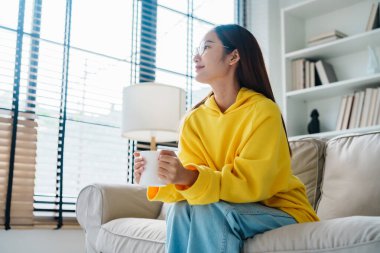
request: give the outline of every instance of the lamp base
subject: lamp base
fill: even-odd
[[[157,146],[156,137],[152,136],[151,139],[150,145],[150,149],[151,151],[155,151],[157,150]]]

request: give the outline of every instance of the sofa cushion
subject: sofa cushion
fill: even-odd
[[[326,149],[324,173],[321,189],[321,197],[317,209],[318,216],[322,219],[328,219],[356,215],[380,216],[380,186],[379,182],[380,176],[380,132],[373,132],[375,133],[355,134],[333,138],[326,143]]]
[[[315,207],[320,195],[320,186],[322,177],[322,173],[324,161],[324,141],[315,139],[303,139],[299,140],[291,141],[289,143],[292,150],[292,165],[293,173],[305,184],[307,192],[307,196],[309,201],[312,205],[315,209]]]
[[[165,220],[160,220],[137,218],[119,218],[102,225],[97,239],[96,246],[97,250],[103,253],[140,252],[151,253],[161,252],[165,252],[166,228]]]
[[[166,219],[167,213],[168,212],[170,208],[174,203],[163,203],[159,216],[158,215],[157,219],[164,220]]]
[[[255,253],[273,252],[280,253],[290,252],[315,253],[324,252],[347,253],[359,252],[374,253],[379,252],[380,244],[380,217],[373,217],[355,216],[322,221],[290,225],[286,226],[257,235],[252,239],[248,239],[244,245],[244,252]]]

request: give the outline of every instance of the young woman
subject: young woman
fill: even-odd
[[[317,217],[306,197],[305,187],[299,179],[292,174],[291,163],[291,153],[281,113],[275,102],[260,48],[254,36],[246,29],[237,25],[222,25],[214,28],[205,35],[194,57],[197,81],[211,85],[212,92],[187,114],[181,126],[178,157],[172,151],[161,151],[159,161],[160,167],[159,176],[169,184],[163,187],[149,187],[147,193],[148,199],[152,201],[175,202],[167,215],[167,253],[180,252],[239,252],[242,248],[244,240],[257,234],[289,224],[317,221]],[[144,167],[144,160],[135,153],[135,178],[138,183]]]

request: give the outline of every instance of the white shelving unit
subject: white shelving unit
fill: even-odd
[[[310,0],[282,9],[281,13],[282,29],[282,66],[284,103],[285,109],[283,113],[290,139],[295,139],[312,136],[328,138],[345,133],[380,130],[380,125],[346,130],[336,131],[336,124],[340,108],[340,103],[342,96],[370,87],[380,87],[380,73],[372,74],[367,74],[368,52],[368,46],[373,47],[380,58],[380,29],[365,31],[372,3],[380,0]],[[338,81],[334,83],[298,90],[292,90],[292,61],[302,58],[315,61],[322,60],[331,64],[335,71]],[[307,39],[321,33],[328,32],[333,30],[338,30],[348,35],[347,37],[334,41],[310,47],[307,46]],[[308,135],[307,126],[311,119],[310,114],[313,109],[318,109],[321,134]]]

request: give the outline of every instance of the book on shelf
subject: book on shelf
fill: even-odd
[[[303,59],[294,60],[292,63],[292,90],[296,90],[314,87],[315,86],[321,85],[320,77],[319,76],[316,70],[316,67],[315,62],[302,58]]]
[[[351,114],[349,123],[348,127],[349,129],[354,128],[355,128],[356,120],[358,112],[358,108],[360,96],[360,92],[355,92],[353,96],[354,96],[353,101]]]
[[[315,62],[310,62],[310,86],[312,87],[316,86],[316,82],[315,67]]]
[[[346,103],[345,105],[344,114],[341,127],[342,130],[347,129],[348,129],[349,125],[349,123],[351,115],[353,102],[354,97],[353,95],[349,95],[348,94]]]
[[[367,126],[370,126],[375,125],[374,119],[375,117],[375,108],[377,101],[378,93],[378,89],[373,89],[372,92],[371,100],[369,110],[369,114],[367,122]]]
[[[354,126],[351,128],[359,128],[363,110],[364,99],[365,95],[365,91],[359,91],[359,100],[357,106],[357,113],[354,120]]]
[[[336,40],[342,38],[346,37],[348,36],[344,33],[338,30],[333,30],[331,31],[322,33],[315,36],[309,39],[307,43],[309,47],[310,46],[313,46]]]
[[[341,130],[343,125],[343,121],[345,113],[346,106],[347,100],[347,96],[343,96],[341,100],[339,112],[336,125],[336,130]]]
[[[370,14],[368,18],[368,19],[365,31],[369,31],[373,29],[378,28],[380,25],[380,12],[379,8],[380,3],[372,3]]]
[[[334,36],[340,37],[344,37],[348,36],[344,33],[338,30],[333,30],[331,31],[330,31],[322,33],[310,38],[308,41],[309,42],[317,41],[318,40],[323,39]]]
[[[320,60],[316,62],[315,66],[322,84],[327,84],[338,81],[337,80],[337,79],[333,66],[325,61]]]
[[[306,60],[305,63],[305,82],[304,84],[305,88],[309,88],[311,87],[310,82],[310,61]]]
[[[298,88],[301,89],[305,88],[305,59],[300,59],[300,61],[298,63]]]
[[[311,42],[308,42],[308,47],[313,46],[319,45],[322,44],[333,41],[340,39],[342,37],[332,36],[334,37],[330,37],[323,39]]]
[[[316,63],[314,62],[310,62],[310,87],[313,87],[322,85],[322,83],[319,75],[316,69]]]
[[[303,89],[304,87],[304,64],[305,59],[299,59],[292,62],[292,73],[293,85],[292,90],[294,90]]]
[[[380,125],[380,87],[378,87],[377,90],[377,98],[375,103],[375,107],[373,123],[372,125]]]
[[[314,77],[313,77],[315,84],[314,86],[318,86],[322,85],[322,82],[320,77],[316,68],[316,64],[317,63],[313,62],[313,66],[312,67],[314,70]]]
[[[355,92],[351,94],[344,95],[341,100],[340,105],[338,117],[337,116],[336,130],[340,130],[372,126],[380,124],[380,87],[374,88],[369,87],[364,90]]]
[[[360,127],[365,127],[369,125],[368,122],[370,109],[372,96],[373,90],[373,88],[366,88],[365,91],[365,93],[363,107],[362,113],[360,121]]]
[[[298,88],[297,71],[297,60],[293,61],[292,62],[292,88],[290,89],[294,90],[297,90]]]
[[[297,75],[298,69],[297,71],[298,65],[297,60],[293,61],[292,62],[292,90],[297,90],[298,88],[298,80]]]

